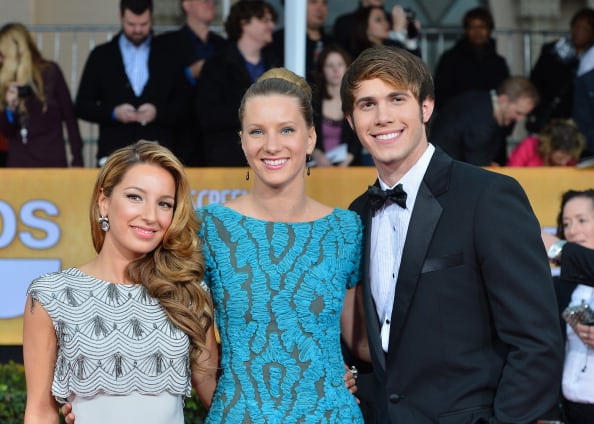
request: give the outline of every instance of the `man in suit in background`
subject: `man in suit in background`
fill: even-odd
[[[454,159],[480,166],[504,166],[507,162],[507,138],[512,132],[516,122],[523,120],[532,110],[539,100],[538,92],[529,79],[521,76],[513,76],[505,79],[496,90],[473,90],[461,92],[442,107],[434,114],[430,127],[430,131],[432,143],[438,146]]]
[[[190,86],[188,87],[191,100],[185,122],[179,124],[175,131],[176,145],[180,150],[180,158],[187,166],[201,166],[203,155],[201,151],[202,138],[196,105],[197,89],[197,83],[206,60],[223,51],[226,45],[227,40],[212,30],[211,25],[216,16],[217,10],[217,0],[180,0],[180,5],[185,17],[185,23],[177,30],[168,32],[158,36],[157,40],[163,44],[170,56],[169,60],[178,67],[178,78],[186,78]]]
[[[96,47],[90,54],[83,71],[75,103],[76,112],[79,118],[100,124],[97,151],[97,164],[101,165],[107,156],[115,150],[142,139],[156,141],[170,148],[177,154],[178,150],[173,144],[173,130],[178,123],[183,120],[191,104],[191,100],[188,96],[187,82],[182,78],[176,78],[175,67],[171,65],[166,49],[159,47],[159,43],[152,37],[152,0],[120,0],[121,32],[108,42]]]
[[[419,58],[404,50],[381,46],[366,50],[349,68],[343,79],[341,93],[344,112],[362,144],[373,157],[379,176],[374,186],[354,201],[351,208],[359,213],[365,225],[363,272],[363,291],[374,378],[376,420],[383,423],[532,423],[555,405],[559,391],[562,362],[562,340],[557,317],[552,279],[537,220],[521,187],[512,178],[456,161],[429,143],[425,126],[433,113],[434,99],[432,78],[426,66]]]

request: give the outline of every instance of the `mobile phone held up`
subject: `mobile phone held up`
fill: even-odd
[[[32,88],[31,86],[27,84],[28,85],[20,85],[17,87],[18,93],[18,97],[20,98],[24,98],[29,97],[32,93]]]

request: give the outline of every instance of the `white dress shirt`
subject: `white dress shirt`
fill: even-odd
[[[123,60],[125,71],[132,88],[136,96],[140,96],[149,78],[148,60],[150,51],[151,37],[148,37],[143,43],[138,46],[136,46],[126,38],[125,34],[120,34],[119,40],[119,45]]]
[[[590,348],[585,344],[582,341],[568,324],[566,327],[567,334],[566,351],[563,371],[562,386],[563,394],[565,398],[573,402],[590,404],[594,403],[594,349]],[[572,306],[580,305],[584,302],[590,304],[594,309],[594,290],[591,286],[577,285],[572,294],[570,304]]]
[[[388,352],[390,328],[393,305],[395,298],[396,286],[403,249],[411,216],[419,188],[435,149],[433,145],[429,144],[426,150],[417,162],[402,178],[397,184],[402,184],[404,190],[407,194],[405,209],[396,204],[390,203],[379,209],[372,218],[370,260],[370,280],[372,296],[375,302],[378,318],[381,323],[381,335],[383,351]],[[393,187],[389,187],[378,177],[381,188],[385,190]]]

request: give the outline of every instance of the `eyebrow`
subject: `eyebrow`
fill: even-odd
[[[146,193],[147,191],[139,187],[135,186],[127,186],[129,187],[125,187],[122,189],[127,190],[132,189],[137,190],[143,193]],[[165,198],[175,200],[175,196],[173,195],[166,194],[159,197],[161,199]]]
[[[406,90],[396,90],[390,92],[386,95],[381,97],[383,97],[392,98],[399,95],[408,95]],[[370,101],[374,101],[379,97],[375,96],[365,96],[359,98],[355,100],[355,103]]]
[[[286,121],[275,123],[274,126],[281,127],[289,125],[294,126],[299,124],[295,121],[289,121]],[[264,124],[253,122],[251,123],[247,123],[246,125],[246,129],[260,128],[266,126],[268,126]]]

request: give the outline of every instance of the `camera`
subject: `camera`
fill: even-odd
[[[419,32],[416,25],[415,24],[416,15],[415,11],[409,8],[405,7],[403,9],[406,15],[407,23],[407,36],[409,39],[418,37],[419,33]]]
[[[590,307],[588,303],[583,303],[579,305],[569,306],[563,311],[562,316],[566,321],[573,324],[578,323],[585,325],[594,325],[594,310]]]
[[[20,98],[24,98],[28,97],[32,94],[32,90],[31,86],[27,84],[28,85],[21,85],[17,87],[18,97]]]
[[[407,21],[414,21],[416,17],[416,15],[415,11],[407,7],[404,7],[403,9],[406,15]]]

